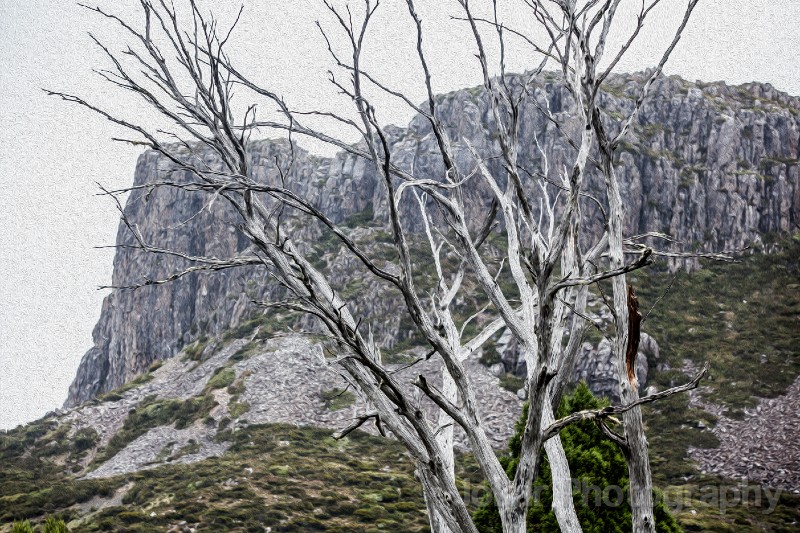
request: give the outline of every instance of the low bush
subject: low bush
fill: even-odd
[[[347,390],[343,390],[338,388],[328,390],[321,392],[321,397],[326,407],[331,410],[340,410],[353,405],[356,401],[356,396],[351,392]]]
[[[57,519],[53,517],[48,517],[45,521],[42,529],[42,533],[69,533],[69,529],[66,525],[63,519]]]
[[[224,367],[220,367],[215,373],[208,382],[206,386],[210,389],[219,389],[228,387],[236,380],[236,374],[234,368]]]
[[[33,529],[28,520],[23,521],[14,522],[11,532],[14,533],[33,533]]]

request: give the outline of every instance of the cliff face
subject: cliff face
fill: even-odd
[[[625,229],[630,236],[656,230],[667,233],[694,249],[733,249],[760,242],[763,234],[785,232],[800,225],[800,146],[800,101],[761,83],[732,87],[721,83],[693,84],[674,78],[663,78],[656,83],[620,153],[618,171],[628,212]],[[107,297],[93,334],[95,343],[82,360],[65,404],[72,407],[102,392],[114,389],[146,369],[154,360],[168,358],[197,337],[217,335],[251,318],[250,299],[277,296],[262,269],[242,269],[191,275],[168,284],[131,291],[115,291]],[[236,214],[219,199],[209,206],[209,197],[171,189],[131,193],[125,209],[130,219],[151,244],[189,254],[226,257],[244,249],[248,244],[236,228]],[[342,154],[330,159],[316,157],[294,148],[295,162],[287,182],[289,187],[313,201],[336,222],[347,224],[365,241],[378,239],[386,210],[383,188],[373,169],[355,157]],[[448,125],[459,165],[467,168],[472,164],[465,139],[486,153],[493,148],[492,119],[485,95],[479,89],[467,89],[441,96],[440,117]],[[384,295],[372,279],[350,279],[352,259],[332,249],[323,256],[342,288],[356,294],[360,307],[377,321],[373,326],[378,340],[389,345],[407,340],[410,328],[393,309],[399,303],[393,295]],[[533,138],[542,144],[553,177],[572,154],[561,136],[531,104],[521,115],[521,133],[532,148],[519,155],[522,166],[539,170],[542,162]],[[442,175],[436,163],[436,144],[424,119],[417,116],[406,129],[389,128],[395,163],[435,176]],[[164,277],[186,265],[175,256],[154,256],[120,247],[115,258],[113,285],[123,285]],[[276,160],[285,161],[291,151],[285,141],[257,141],[250,148],[255,179],[277,182]],[[642,77],[635,75],[611,79],[601,97],[612,118],[625,115],[633,106]],[[567,94],[544,78],[536,88],[535,98],[566,122],[572,103]],[[170,172],[170,165],[152,151],[140,156],[133,184],[144,185]],[[478,184],[466,191],[465,203],[470,211],[488,205],[488,192]],[[297,241],[309,243],[322,242],[326,235],[316,226],[297,226]],[[402,206],[410,229],[419,229],[420,217],[410,202]],[[603,223],[600,210],[587,203],[583,210],[598,232]],[[133,244],[131,233],[121,226],[117,243]],[[589,176],[589,190],[601,191],[597,176]],[[212,166],[216,163],[210,154],[202,154]]]

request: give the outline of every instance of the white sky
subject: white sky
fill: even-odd
[[[108,140],[123,133],[90,113],[43,94],[40,87],[75,93],[104,107],[147,122],[149,116],[140,104],[101,81],[90,69],[108,66],[86,33],[90,31],[118,51],[123,38],[115,26],[65,0],[0,0],[0,243],[0,429],[37,418],[62,403],[82,355],[91,345],[91,331],[99,316],[103,293],[95,288],[111,281],[113,250],[93,248],[114,243],[118,219],[110,202],[96,196],[96,181],[112,187],[130,184],[139,150]],[[800,95],[800,3],[796,0],[702,0],[666,70],[691,80],[764,81],[792,94]],[[245,18],[234,35],[233,58],[254,80],[284,95],[289,103],[308,110],[321,102],[333,102],[325,74],[330,65],[313,20],[320,19],[329,29],[334,24],[315,0],[245,0]],[[458,48],[466,35],[463,23],[448,20],[447,13],[458,13],[455,0],[417,0],[427,34],[426,46],[438,92],[481,83],[471,49]],[[413,60],[407,14],[403,0],[385,0],[368,40],[367,66],[419,102],[423,96],[417,65]],[[655,63],[678,21],[686,0],[664,0],[638,45],[617,70],[640,70]],[[377,98],[380,120],[405,125],[412,115],[393,103]],[[101,6],[118,13],[136,14],[137,0],[98,0]],[[230,21],[240,2],[217,1],[214,6],[223,21]],[[527,55],[515,48],[508,69],[519,71],[533,65]],[[508,13],[511,24],[523,21],[521,11]],[[637,0],[628,0],[623,6],[637,6]]]

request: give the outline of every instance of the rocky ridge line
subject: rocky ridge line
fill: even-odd
[[[663,231],[696,248],[733,249],[760,242],[763,233],[788,231],[800,221],[799,153],[800,99],[778,92],[768,84],[689,83],[679,78],[659,78],[621,150],[619,172],[623,197],[630,211],[625,223],[627,234]],[[190,276],[165,286],[113,292],[104,302],[101,317],[93,332],[94,344],[82,360],[64,405],[73,406],[131,380],[157,359],[167,359],[199,337],[220,335],[251,317],[250,299],[274,296],[262,271],[245,270]],[[150,194],[131,194],[125,210],[148,240],[194,255],[231,256],[248,245],[235,228],[235,215],[221,201],[199,215],[205,198],[163,188]],[[327,160],[298,150],[289,186],[312,201],[337,222],[351,222],[356,229],[372,222],[378,229],[385,221],[385,199],[375,171],[353,156],[341,154]],[[486,96],[480,88],[456,91],[439,97],[441,118],[448,127],[460,166],[470,162],[465,139],[482,151],[492,151],[491,118]],[[339,284],[361,298],[361,310],[371,319],[376,339],[387,347],[408,339],[412,329],[395,310],[399,300],[383,296],[386,289],[369,278],[347,279],[349,262],[336,253],[329,263]],[[429,124],[419,116],[405,129],[389,127],[394,161],[433,176],[440,174]],[[121,248],[115,258],[113,284],[120,285],[168,275],[184,266],[176,258],[155,258]],[[556,169],[569,158],[569,149],[556,131],[530,104],[521,115],[521,137],[529,140],[536,133],[550,159],[550,169]],[[642,74],[611,78],[600,98],[612,117],[623,115],[632,108]],[[250,149],[254,179],[267,182],[278,180],[274,159],[287,157],[288,145],[280,141],[256,141]],[[567,94],[545,75],[534,90],[535,97],[548,106],[559,120],[568,118],[572,104]],[[153,152],[144,153],[138,163],[133,184],[140,185],[171,173],[171,165]],[[490,198],[484,186],[470,187],[464,200],[470,213],[483,208]],[[298,230],[298,241],[311,243],[326,239],[318,227],[310,226]],[[520,154],[520,164],[538,169],[538,152],[531,150]],[[597,232],[603,223],[599,213],[587,205],[585,212]],[[409,228],[420,226],[417,211],[403,206]],[[130,244],[133,238],[121,227],[117,243]],[[597,176],[589,176],[589,191],[600,188]],[[219,164],[211,154],[203,154],[210,165]]]

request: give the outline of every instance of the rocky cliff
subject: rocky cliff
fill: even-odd
[[[787,232],[800,223],[800,145],[800,99],[781,93],[767,84],[727,85],[723,83],[700,84],[667,77],[659,79],[621,150],[618,169],[628,213],[625,223],[629,235],[661,230],[693,249],[733,249],[761,242],[763,234]],[[70,407],[119,386],[145,370],[155,360],[171,357],[191,342],[248,324],[254,317],[250,299],[276,296],[262,270],[239,269],[184,277],[167,285],[111,293],[106,299],[93,335],[95,344],[83,358],[65,404]],[[207,206],[209,198],[176,190],[162,189],[131,194],[124,209],[148,241],[192,255],[231,256],[249,244],[236,229],[236,215],[219,201]],[[288,185],[318,205],[331,218],[352,228],[356,237],[379,243],[386,210],[383,190],[374,170],[351,155],[341,154],[328,160],[297,150]],[[341,287],[359,300],[359,305],[374,319],[377,338],[388,347],[408,341],[411,326],[392,310],[397,303],[392,296],[376,298],[379,288],[371,279],[348,279],[351,259],[333,248],[318,249],[319,259],[326,261]],[[492,120],[485,95],[480,89],[467,89],[440,96],[440,117],[447,124],[460,165],[470,164],[465,140],[485,151],[493,148]],[[405,129],[389,128],[395,162],[435,176],[437,172],[435,141],[425,120],[418,116]],[[115,257],[113,285],[124,285],[163,277],[184,266],[178,257],[156,257],[122,247]],[[533,146],[534,135],[540,140],[554,174],[571,155],[561,137],[531,103],[521,116],[521,134]],[[612,121],[632,109],[642,78],[641,74],[611,78],[600,98]],[[275,161],[287,158],[290,151],[286,141],[256,141],[250,148],[254,178],[266,181],[278,180]],[[535,88],[534,98],[566,122],[573,104],[566,93],[545,76]],[[133,183],[140,186],[171,172],[170,164],[151,151],[140,156]],[[488,204],[488,192],[480,186],[468,189],[465,202],[472,211]],[[298,227],[299,241],[324,244],[326,236],[317,226]],[[541,162],[536,148],[520,154],[521,165],[540,169]],[[419,229],[419,217],[414,210],[406,206],[409,228]],[[602,222],[599,212],[587,206],[586,213],[598,230]],[[117,243],[132,244],[130,232],[121,226]],[[279,316],[271,316],[273,327],[285,325]],[[597,178],[590,176],[589,189],[599,189]]]

